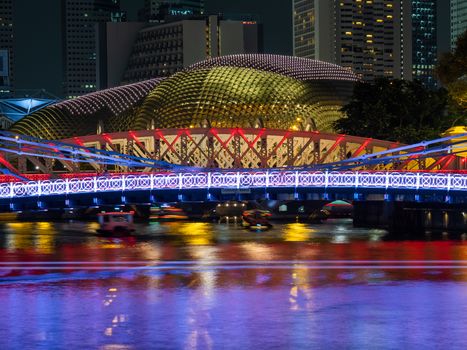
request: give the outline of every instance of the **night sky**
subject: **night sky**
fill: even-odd
[[[292,55],[292,0],[205,0],[205,5],[206,13],[210,14],[214,13],[237,14],[253,15],[263,24],[264,32],[264,52],[269,53],[286,54]],[[143,7],[144,0],[121,0],[122,8],[127,11],[129,20],[137,20],[137,10]]]

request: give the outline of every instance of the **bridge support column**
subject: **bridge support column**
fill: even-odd
[[[419,194],[416,194],[415,197],[415,201],[418,202],[423,202],[423,196]]]
[[[353,200],[356,201],[361,201],[365,199],[365,197],[363,193],[361,193],[355,192],[353,195]]]
[[[96,197],[93,198],[93,203],[94,205],[98,205],[102,204],[102,200],[100,198]]]
[[[301,200],[303,199],[303,195],[300,193],[296,191],[294,193],[294,199],[297,200]]]
[[[37,202],[37,208],[40,209],[45,209],[47,208],[47,204],[43,201],[39,200]]]
[[[122,204],[126,204],[126,196],[125,195],[121,195],[121,202]]]
[[[150,203],[155,203],[156,202],[156,198],[154,194],[151,194],[150,197]]]
[[[394,195],[386,193],[385,195],[384,193],[384,201],[386,202],[390,202],[394,201]]]
[[[445,198],[445,203],[453,203],[453,199],[451,195],[446,195]]]

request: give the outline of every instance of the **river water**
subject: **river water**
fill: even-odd
[[[387,241],[383,230],[355,229],[349,220],[331,220],[322,225],[276,224],[272,230],[262,233],[246,231],[240,227],[205,223],[157,223],[138,226],[136,237],[112,239],[95,236],[95,223],[0,223],[0,349],[401,349],[467,349],[467,243],[461,239],[450,240],[446,237],[416,241]]]

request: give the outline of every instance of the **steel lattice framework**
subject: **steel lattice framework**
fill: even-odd
[[[467,193],[467,174],[447,174],[378,172],[374,173],[360,172],[319,172],[303,170],[294,171],[259,171],[237,172],[232,171],[189,173],[183,172],[120,176],[95,177],[9,183],[0,183],[0,198],[12,198],[80,194],[94,194],[111,192],[177,190],[242,189],[265,189],[280,188],[311,189],[350,188],[356,191],[363,190],[373,190],[385,193],[389,191],[419,191],[456,192]]]
[[[38,139],[34,137],[16,134],[4,131],[0,131],[0,163],[4,168],[0,167],[0,171],[5,174],[24,181],[29,180],[24,176],[28,173],[42,173],[46,174],[70,172],[80,172],[82,164],[87,165],[86,170],[90,166],[94,171],[98,172],[105,166],[123,166],[127,168],[134,168],[158,170],[164,169],[169,170],[183,169],[184,167],[157,160],[150,158],[144,158],[112,151],[107,151],[99,149],[92,149],[78,145],[54,141]],[[28,171],[28,166],[32,166],[32,170]]]
[[[467,134],[454,135],[414,145],[401,146],[391,142],[341,135],[319,133],[261,129],[185,129],[151,130],[77,137],[63,142],[44,140],[8,132],[0,132],[0,171],[9,176],[3,177],[0,181],[33,180],[42,180],[55,177],[67,177],[119,173],[149,173],[161,170],[197,172],[230,169],[295,169],[327,171],[355,170],[360,171],[449,171],[466,169],[465,149],[467,149]]]
[[[73,139],[79,145],[39,139],[0,131],[0,149],[4,154],[17,156],[16,161],[29,160],[43,166],[39,160],[56,161],[68,166],[71,174],[67,177],[34,181],[29,181],[5,157],[0,157],[0,162],[4,167],[3,172],[16,175],[16,181],[6,180],[0,184],[0,198],[12,198],[117,192],[175,190],[182,191],[220,189],[301,189],[305,190],[350,189],[357,192],[370,190],[379,193],[412,191],[433,191],[437,193],[467,193],[467,173],[374,171],[317,171],[322,165],[332,169],[384,165],[393,158],[400,162],[401,158],[412,160],[414,156],[421,156],[426,162],[426,155],[441,154],[444,158],[448,153],[465,152],[465,133],[423,143],[424,147],[423,153],[418,145],[404,146],[391,149],[389,144],[381,141],[349,137],[338,135],[298,132],[294,134],[282,131],[229,129],[225,130],[169,130],[165,135],[158,131],[131,132],[124,134],[126,142],[131,142],[132,148],[137,144],[140,152],[148,152],[148,137],[155,141],[165,140],[172,151],[176,151],[176,142],[184,136],[189,137],[198,136],[209,145],[209,137],[215,138],[225,146],[226,158],[233,157],[227,165],[238,165],[235,154],[239,155],[242,149],[236,141],[233,145],[237,153],[232,154],[228,144],[222,137],[242,139],[256,158],[267,163],[268,159],[276,159],[281,153],[263,153],[265,158],[261,160],[261,153],[256,149],[269,142],[266,137],[281,138],[272,144],[275,151],[283,144],[291,143],[283,156],[289,160],[299,158],[294,152],[294,138],[303,138],[303,143],[299,148],[302,158],[311,143],[317,141],[320,148],[324,139],[330,148],[318,157],[310,153],[314,160],[321,163],[296,165],[285,161],[283,166],[273,166],[269,169],[226,169],[175,165],[163,160],[135,155],[135,147],[127,154],[116,152],[116,145],[109,135],[95,135],[111,150],[84,147],[83,141],[93,142],[93,138],[89,140]],[[137,168],[143,173],[125,174],[86,174],[80,177],[72,172],[78,164],[91,164],[97,167],[113,166],[115,170],[121,169],[128,170]],[[356,143],[351,151],[344,147],[343,153],[358,155],[367,150],[385,146],[390,149],[332,163],[322,164],[337,149],[347,142]],[[181,154],[185,160],[190,159],[186,148]],[[168,142],[169,134],[174,138]],[[258,143],[263,138],[267,141]],[[366,148],[372,143],[373,148]],[[316,151],[315,146],[310,147]]]
[[[365,154],[356,156],[336,162],[319,164],[315,166],[316,169],[337,170],[362,169],[369,169],[373,170],[376,168],[389,165],[397,169],[440,170],[454,169],[459,170],[466,168],[467,133],[460,133],[451,135],[434,140],[426,141],[411,145],[406,145],[370,154]]]
[[[141,157],[150,157],[156,160],[187,166],[193,166],[205,168],[274,168],[312,166],[318,164],[340,161],[345,159],[387,150],[401,145],[397,143],[351,136],[314,132],[263,129],[223,128],[195,128],[191,129],[175,129],[149,130],[97,135],[71,138],[64,141],[98,149],[121,152]]]

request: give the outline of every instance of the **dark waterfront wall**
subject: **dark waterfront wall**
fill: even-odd
[[[391,232],[402,232],[418,234],[423,234],[427,231],[446,231],[463,233],[467,232],[467,204],[463,203],[457,203],[453,204],[449,203],[429,202],[425,203],[411,202],[385,201],[363,201],[354,203],[354,226],[359,227],[379,227],[386,228]]]

